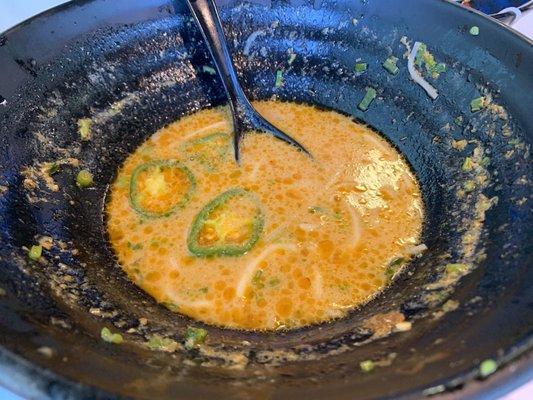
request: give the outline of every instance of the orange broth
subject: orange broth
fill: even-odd
[[[406,162],[390,144],[369,128],[335,112],[322,110],[306,105],[269,101],[254,103],[258,110],[272,123],[298,140],[313,154],[311,158],[273,137],[249,133],[243,140],[240,166],[234,162],[231,144],[231,121],[225,108],[206,109],[181,119],[155,133],[126,160],[112,186],[107,206],[109,238],[122,268],[137,285],[170,309],[207,323],[225,327],[256,330],[289,329],[339,318],[379,293],[391,281],[391,265],[399,265],[398,258],[409,260],[420,239],[423,211],[420,189]],[[198,230],[197,247],[213,246],[214,252],[227,245],[237,253],[256,240],[243,254],[196,254],[191,251],[193,225],[207,205],[223,193],[235,189],[241,194],[212,209],[209,221]]]

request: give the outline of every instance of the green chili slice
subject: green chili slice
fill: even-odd
[[[133,171],[130,182],[130,203],[133,209],[139,214],[147,218],[156,218],[169,216],[178,209],[183,207],[190,199],[196,187],[196,181],[194,176],[190,170],[178,161],[174,160],[156,160],[139,166]]]
[[[211,172],[215,170],[217,165],[225,159],[230,149],[230,136],[225,133],[218,132],[205,136],[187,141],[181,145],[181,149],[185,155],[186,159],[190,162],[201,165],[207,172]]]
[[[264,216],[259,201],[253,194],[242,189],[230,189],[210,201],[196,216],[193,221],[187,242],[189,251],[194,255],[199,257],[220,256],[239,256],[249,251],[258,241],[264,227]]]

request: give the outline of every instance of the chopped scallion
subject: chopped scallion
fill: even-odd
[[[170,338],[166,338],[156,334],[151,337],[147,343],[147,346],[152,350],[156,350],[168,352],[173,352],[177,349],[178,343]]]
[[[205,329],[193,327],[189,326],[186,333],[184,345],[186,349],[190,350],[200,344],[204,342],[207,335],[207,331]]]
[[[377,95],[377,93],[375,89],[371,87],[367,87],[369,88],[366,88],[366,93],[364,97],[360,103],[359,102],[358,107],[362,112],[366,111]]]
[[[392,56],[388,58],[387,58],[383,64],[382,64],[385,69],[390,73],[394,75],[396,75],[399,71],[399,67],[398,69],[397,64],[398,58]]]
[[[113,333],[106,327],[104,327],[101,331],[101,338],[108,343],[119,344],[123,342],[123,339],[121,335],[117,333]]]
[[[215,75],[216,74],[216,70],[210,66],[204,65],[202,68],[203,72],[211,75]]]
[[[441,73],[446,72],[446,65],[443,63],[437,63],[433,55],[427,50],[427,46],[422,42],[418,47],[414,61],[417,67],[421,67],[424,65],[427,72],[432,78],[437,79]]]
[[[424,56],[427,52],[427,48],[426,44],[422,43],[419,46],[419,47],[416,54],[415,61],[416,66],[421,67],[424,60]]]
[[[297,57],[295,53],[291,53],[288,58],[288,64],[291,65],[295,61],[296,57]]]
[[[473,169],[474,165],[471,157],[466,157],[462,165],[462,170],[466,172],[470,171]]]
[[[259,289],[261,289],[265,286],[263,282],[264,278],[263,277],[263,270],[259,269],[255,272],[255,273],[252,278],[252,284]]]
[[[93,176],[91,172],[87,170],[84,169],[78,172],[76,179],[76,183],[78,187],[83,188],[91,186],[93,183]]]
[[[464,190],[467,192],[472,192],[476,187],[476,185],[474,181],[472,180],[466,180],[464,184]]]
[[[368,64],[363,62],[359,62],[355,64],[355,69],[356,73],[362,73],[366,71],[368,67]]]
[[[78,121],[78,131],[80,135],[80,138],[84,141],[88,140],[91,138],[91,134],[92,120],[89,118],[84,118],[79,120]]]
[[[368,373],[374,370],[375,366],[374,362],[371,360],[366,360],[361,362],[360,363],[360,368],[363,372]]]
[[[487,359],[482,362],[479,367],[479,373],[482,378],[485,378],[497,371],[498,366],[496,362],[492,359]]]
[[[143,248],[143,245],[140,243],[132,243],[128,241],[127,244],[128,248],[135,251],[135,250],[139,250]]]
[[[47,171],[49,175],[52,175],[60,171],[60,166],[58,163],[54,162],[47,164]]]
[[[179,306],[172,302],[169,301],[160,303],[170,310],[174,312],[178,312],[179,310]]]
[[[467,264],[459,263],[450,263],[445,266],[445,268],[446,274],[453,275],[464,275],[469,270],[469,266]]]
[[[474,99],[473,99],[470,104],[471,112],[474,112],[479,111],[485,107],[485,101],[484,97],[479,97]]]
[[[269,283],[270,286],[275,286],[279,285],[281,281],[278,277],[273,277],[275,278],[270,279],[268,283]]]
[[[443,63],[439,63],[434,67],[433,71],[438,74],[442,73],[446,71],[446,65]]]
[[[28,255],[30,259],[35,261],[39,259],[41,257],[42,253],[42,246],[40,245],[32,245],[28,253]]]
[[[277,70],[276,75],[275,83],[275,87],[278,88],[282,86],[283,86],[284,82],[283,75],[283,71],[281,70]]]
[[[389,281],[393,279],[395,275],[406,261],[404,258],[400,257],[396,258],[389,263],[387,267],[385,272],[386,276]]]
[[[478,26],[472,26],[469,31],[470,34],[474,36],[475,36],[479,35],[480,31]]]

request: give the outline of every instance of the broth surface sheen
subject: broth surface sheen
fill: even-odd
[[[231,142],[231,121],[225,108],[206,109],[175,122],[157,132],[127,158],[111,188],[107,209],[107,221],[110,240],[122,268],[133,281],[156,300],[170,309],[207,323],[225,327],[256,330],[290,329],[338,318],[375,296],[389,283],[396,269],[412,256],[420,239],[424,207],[418,185],[406,162],[390,144],[370,129],[341,114],[300,104],[266,101],[254,103],[259,112],[275,125],[303,144],[313,155],[312,159],[277,139],[264,134],[247,134],[242,142],[240,167],[234,161]]]

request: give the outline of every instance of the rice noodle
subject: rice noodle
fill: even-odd
[[[245,43],[243,51],[244,55],[248,56],[250,53],[251,47],[256,39],[261,35],[263,35],[266,33],[262,30],[257,30],[250,34],[246,40]]]
[[[272,244],[264,249],[263,251],[246,266],[239,280],[236,290],[236,297],[243,297],[246,289],[250,283],[253,275],[257,269],[260,262],[273,252],[280,249],[292,251],[296,251],[296,245],[292,244]]]
[[[422,77],[422,75],[416,70],[415,65],[415,59],[419,48],[421,44],[420,42],[415,42],[411,51],[408,58],[408,70],[413,81],[422,87],[426,92],[433,100],[438,97],[438,93],[436,89]]]
[[[249,176],[251,181],[255,181],[259,172],[260,166],[261,168],[261,163],[256,163],[254,167]]]
[[[334,173],[332,177],[326,184],[324,187],[325,188],[324,192],[328,189],[338,184],[338,181],[339,177],[344,170],[343,168]]]
[[[356,246],[360,239],[361,235],[361,225],[359,216],[351,204],[346,199],[348,214],[349,214],[352,228],[352,235],[350,241],[350,246]]]
[[[323,278],[318,266],[314,266],[314,277],[312,285],[314,294],[316,299],[321,299],[323,295]]]
[[[215,123],[214,123],[194,131],[182,138],[181,140],[185,141],[210,130],[216,128],[221,127],[227,123],[226,121],[220,121]]]
[[[168,300],[173,303],[179,307],[192,308],[209,307],[213,305],[211,300],[185,300],[175,294],[173,289],[165,291],[167,292]],[[178,270],[179,266],[177,258],[168,256],[169,263],[174,270]]]
[[[304,223],[300,223],[299,226],[299,228],[306,232],[311,232],[316,230],[317,226],[316,224]]]
[[[268,235],[266,236],[264,240],[266,243],[270,243],[280,238],[280,237],[288,227],[290,223],[284,223],[275,229]]]
[[[423,243],[408,249],[409,254],[413,256],[417,256],[421,254],[429,248],[424,244]]]
[[[349,245],[352,246],[356,246],[360,239],[361,235],[361,223],[360,218],[356,211],[348,199],[347,197],[345,203],[350,220],[352,228],[352,233]],[[326,186],[326,188],[334,187],[345,184],[351,185],[355,185],[355,182],[340,182],[330,181]],[[310,226],[303,226],[300,223],[300,227],[304,230]],[[336,173],[335,179],[338,179],[338,173]]]

